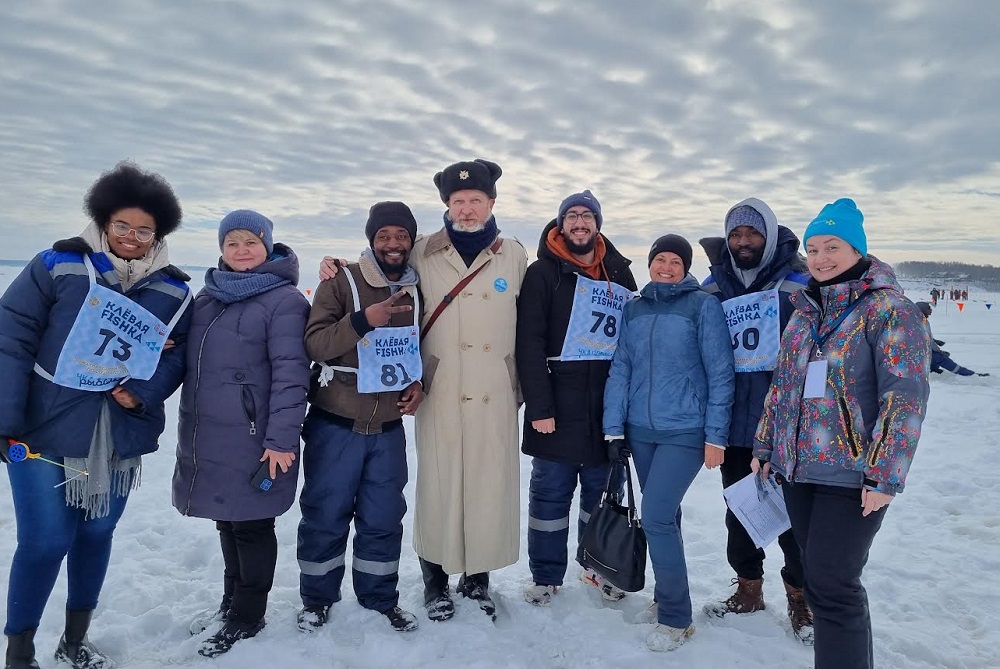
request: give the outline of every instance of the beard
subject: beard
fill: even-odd
[[[478,232],[484,229],[486,224],[485,222],[465,223],[453,220],[453,227],[456,231],[470,233]]]
[[[564,236],[564,237],[568,251],[572,254],[580,256],[585,255],[594,250],[596,239],[596,235],[593,236],[587,241],[583,243],[577,243],[573,240]]]
[[[763,259],[764,251],[763,247],[753,251],[753,252],[749,259],[743,259],[739,253],[730,250],[734,264],[739,270],[751,270],[757,268]]]
[[[383,258],[376,254],[375,258],[378,265],[383,274],[387,276],[394,275],[400,275],[406,270],[408,259],[408,255],[406,255],[397,263],[392,263],[386,262]]]

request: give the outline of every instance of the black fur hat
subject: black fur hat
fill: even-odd
[[[447,204],[450,196],[455,191],[468,189],[484,191],[491,199],[496,197],[496,182],[502,174],[502,170],[498,164],[482,159],[476,159],[472,161],[459,162],[449,166],[434,176],[434,182],[439,190],[442,201]]]

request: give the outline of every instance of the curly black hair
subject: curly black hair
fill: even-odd
[[[181,225],[182,213],[180,204],[168,182],[159,174],[143,171],[131,161],[123,160],[111,170],[103,173],[91,187],[84,200],[84,211],[102,228],[108,224],[113,214],[122,209],[134,207],[141,209],[153,217],[156,224],[156,238],[163,239]]]

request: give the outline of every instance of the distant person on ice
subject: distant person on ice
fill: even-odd
[[[293,504],[297,485],[299,438],[306,407],[309,364],[303,339],[310,304],[296,287],[299,275],[298,257],[287,245],[273,242],[273,223],[259,212],[238,209],[226,215],[219,224],[218,239],[222,254],[218,267],[207,270],[204,287],[197,296],[189,338],[186,375],[180,402],[177,459],[173,477],[173,504],[183,515],[215,520],[224,560],[223,595],[218,609],[199,616],[190,628],[195,635],[212,626],[212,634],[197,651],[208,658],[227,652],[235,642],[255,636],[264,626],[268,595],[272,587],[278,551],[274,520]],[[251,483],[265,462],[268,484]]]
[[[36,668],[34,636],[63,562],[67,558],[66,626],[54,657],[74,668],[107,669],[115,665],[86,638],[109,565],[113,534],[132,490],[140,485],[140,456],[155,451],[165,423],[164,402],[183,380],[187,333],[191,319],[189,276],[169,263],[166,237],[181,225],[181,208],[169,184],[163,178],[124,161],[95,181],[85,198],[85,210],[92,220],[79,237],[63,240],[36,256],[11,284],[0,300],[0,373],[5,385],[0,401],[0,459],[8,460],[8,437],[24,441],[31,450],[64,466],[31,460],[7,464],[18,534],[7,593],[6,666],[12,669]]]
[[[933,310],[932,306],[926,302],[916,302],[916,304],[924,315],[928,333],[931,338],[931,372],[941,374],[945,370],[961,376],[975,376],[987,377],[990,373],[977,373],[972,370],[958,364],[950,357],[950,353],[940,348],[945,342],[933,338],[929,321],[930,316]]]

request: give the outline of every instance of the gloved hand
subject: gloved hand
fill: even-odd
[[[628,457],[630,454],[625,439],[621,437],[615,437],[606,440],[606,448],[609,461],[615,462],[624,457]]]
[[[0,436],[0,462],[7,463],[14,462],[9,453],[11,442],[15,442],[18,441],[6,436]]]

